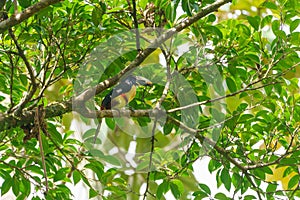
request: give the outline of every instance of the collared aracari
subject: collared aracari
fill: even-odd
[[[138,76],[128,75],[125,79],[121,80],[119,84],[109,93],[106,95],[102,102],[101,106],[101,110],[106,110],[114,108],[121,108],[128,104],[129,102],[133,100],[136,94],[136,87],[140,85],[147,86],[152,86],[152,82],[144,77]]]
[[[132,101],[136,94],[136,86],[142,85],[145,86],[152,86],[152,82],[144,77],[138,76],[128,75],[125,79],[121,80],[117,86],[110,92],[105,96],[101,104],[101,110],[109,110],[113,108],[121,108],[128,104],[131,100]],[[96,140],[100,131],[101,123],[102,121],[100,120],[98,125],[96,131],[94,138],[94,145],[96,142]]]

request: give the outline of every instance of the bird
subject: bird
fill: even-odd
[[[101,110],[105,110],[118,109],[122,108],[128,104],[129,102],[133,100],[136,94],[136,90],[137,86],[151,86],[153,85],[151,81],[141,76],[138,76],[130,75],[120,81],[118,85],[111,91],[105,96],[101,104]]]
[[[152,86],[153,84],[151,81],[141,76],[138,76],[130,75],[120,81],[118,85],[105,96],[101,104],[100,110],[104,110],[119,109],[124,107],[125,106],[131,101],[133,100],[136,94],[136,87],[141,85],[144,86]],[[96,130],[94,138],[94,144],[96,144],[96,142],[98,135],[100,131],[102,120],[99,120],[99,123]]]

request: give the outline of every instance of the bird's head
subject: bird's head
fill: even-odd
[[[136,84],[138,85],[147,86],[152,86],[153,84],[151,81],[143,77],[139,76],[135,76],[136,80]]]
[[[141,76],[138,76],[130,75],[128,76],[120,82],[122,83],[123,82],[128,83],[133,85],[142,86],[151,86],[154,84],[151,81]]]

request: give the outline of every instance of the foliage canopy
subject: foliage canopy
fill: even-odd
[[[18,199],[74,199],[75,185],[90,198],[109,199],[166,199],[167,193],[177,199],[201,199],[205,198],[224,199],[272,199],[286,197],[290,199],[300,196],[299,186],[300,138],[300,97],[299,93],[300,61],[300,3],[296,0],[231,0],[174,0],[138,1],[113,0],[109,1],[93,0],[82,1],[36,0],[7,0],[0,3],[0,132],[0,158],[1,196],[11,193]],[[135,99],[128,105],[131,109],[100,111],[99,106],[103,98],[118,81],[129,73],[145,76],[155,84],[151,87],[138,87]],[[218,190],[205,181],[197,178],[203,167],[196,164],[204,157],[209,158],[208,171],[213,174]],[[94,144],[94,135],[99,132],[99,136]],[[131,117],[118,117],[129,113]]]

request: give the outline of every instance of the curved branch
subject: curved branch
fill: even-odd
[[[41,1],[27,8],[22,12],[16,15],[11,16],[11,17],[1,22],[0,23],[0,33],[2,33],[9,29],[10,28],[18,24],[32,16],[43,9],[49,6],[57,3],[61,1],[62,0],[41,0]]]
[[[18,115],[21,114],[21,111],[30,100],[34,94],[37,89],[37,85],[35,77],[33,68],[25,55],[24,51],[21,47],[15,35],[12,30],[13,29],[9,29],[9,34],[14,42],[17,48],[19,56],[20,56],[25,64],[25,65],[30,77],[31,83],[32,88],[31,88],[21,102],[17,105],[15,109],[15,113]],[[14,110],[13,108],[12,110]]]

